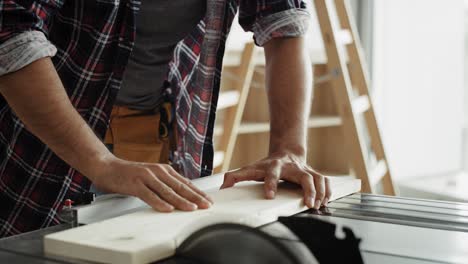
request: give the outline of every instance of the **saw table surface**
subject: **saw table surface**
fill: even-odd
[[[447,202],[361,194],[353,194],[339,199],[330,203],[328,208],[323,208],[319,211],[313,210],[307,210],[297,215],[304,217],[310,217],[329,221],[338,225],[343,225],[351,228],[356,235],[362,239],[360,247],[365,263],[413,263],[418,264],[441,263],[468,263],[468,204]],[[24,263],[39,264],[59,263],[88,264],[93,262],[55,256],[46,255],[43,250],[43,237],[48,234],[53,234],[59,231],[70,229],[68,225],[61,225],[0,240],[0,263]],[[280,229],[281,224],[275,221],[258,228],[277,237],[285,236]],[[171,257],[154,263],[163,264],[186,264],[187,260]],[[90,211],[84,211],[84,215]],[[87,222],[83,218],[82,222]]]
[[[298,215],[305,217],[312,217],[320,219],[326,219],[334,223],[350,227],[357,236],[362,238],[361,253],[366,263],[392,264],[396,263],[409,264],[458,263],[467,263],[468,257],[468,216],[468,204],[392,197],[362,194],[353,194],[330,203],[328,208],[323,208],[319,211],[313,210],[308,210]],[[58,263],[81,264],[88,264],[94,262],[81,261],[74,259],[53,257],[44,255],[42,242],[44,235],[70,228],[66,225],[62,225],[5,239],[0,240],[0,263],[10,263],[53,264]],[[259,228],[279,236],[283,235],[278,228],[279,222],[274,222]],[[157,262],[159,264],[186,264],[186,260],[173,257]]]
[[[307,209],[303,202],[303,192],[299,186],[283,182],[279,184],[275,199],[269,200],[264,198],[264,184],[260,182],[243,182],[231,188],[220,190],[221,180],[214,190],[208,191],[214,201],[214,205],[208,209],[189,212],[176,211],[171,213],[159,213],[150,208],[91,224],[46,236],[44,244],[46,252],[51,254],[107,263],[130,263],[135,264],[153,262],[174,255],[177,248],[190,235],[201,228],[218,223],[233,223],[256,227],[275,221],[280,216],[288,216],[298,213]],[[360,191],[360,180],[331,178],[330,183],[333,191],[330,201]],[[222,175],[210,176],[222,180]]]

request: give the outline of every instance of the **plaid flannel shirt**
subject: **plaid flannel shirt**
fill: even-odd
[[[141,1],[133,0],[0,0],[0,75],[15,71],[40,58],[50,56],[73,105],[99,137],[103,137],[107,128],[111,110],[122,80],[122,76],[134,43],[135,33],[135,20]],[[235,15],[240,9],[239,22],[245,30],[254,32],[255,42],[261,46],[271,38],[301,36],[306,30],[309,17],[302,0],[207,0],[207,11],[205,17],[187,37],[176,46],[167,77],[176,108],[178,144],[174,162],[179,165],[182,174],[189,178],[211,175],[212,169],[213,149],[212,138],[225,42]],[[90,187],[89,180],[64,162],[36,137],[28,131],[6,102],[0,95],[0,237],[17,234],[59,223],[58,213],[65,198],[73,199]]]

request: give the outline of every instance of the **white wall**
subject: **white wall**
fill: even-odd
[[[468,122],[467,118],[464,118],[464,134],[463,138],[464,142],[463,159],[464,157],[463,164],[463,168],[465,172],[468,172]],[[465,35],[464,34],[465,42],[465,47],[464,45],[465,51],[464,57],[465,65],[468,61],[468,0],[465,0]],[[468,117],[468,78],[466,77],[465,77],[464,82],[464,109],[465,117]],[[465,66],[464,72],[464,76],[467,76],[468,76],[468,67]]]
[[[375,16],[374,63],[374,78],[373,82],[376,108],[391,168],[396,179],[403,179],[421,176],[442,174],[460,170],[462,166],[462,132],[464,115],[463,110],[464,39],[464,0],[375,0],[376,10]]]

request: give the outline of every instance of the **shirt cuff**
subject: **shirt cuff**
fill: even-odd
[[[310,15],[308,11],[304,9],[290,9],[269,15],[260,19],[253,25],[253,29],[255,42],[258,46],[263,46],[267,42],[273,38],[288,37],[295,37],[303,35],[306,33],[310,23]]]
[[[42,31],[26,31],[15,36],[0,45],[0,76],[16,71],[39,59],[46,57],[53,57],[57,52],[56,48],[46,37]]]

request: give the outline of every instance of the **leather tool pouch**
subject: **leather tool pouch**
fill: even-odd
[[[141,111],[133,110],[123,107],[114,107],[111,117],[109,128],[106,135],[105,144],[113,144],[113,153],[118,157],[125,160],[140,162],[157,163],[167,163],[169,152],[169,140],[166,133],[165,135],[160,135],[160,114],[149,111]]]

